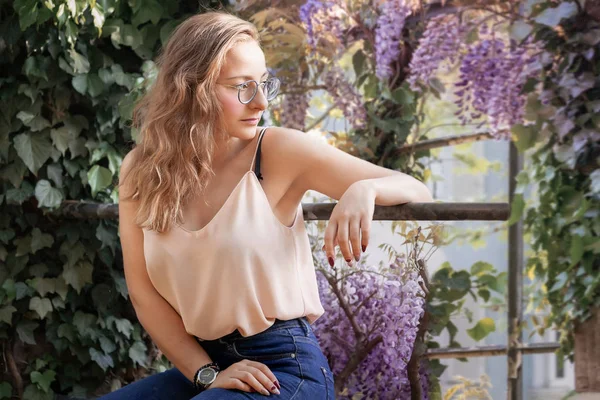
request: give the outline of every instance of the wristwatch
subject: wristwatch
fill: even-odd
[[[215,362],[213,362],[203,366],[199,368],[194,377],[194,384],[198,391],[203,391],[207,389],[209,385],[210,385],[215,381],[218,374],[220,370],[218,366]]]

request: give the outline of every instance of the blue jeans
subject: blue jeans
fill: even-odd
[[[287,321],[276,321],[274,325],[263,332],[249,337],[242,337],[238,331],[216,340],[199,342],[212,360],[217,362],[222,369],[244,359],[260,362],[268,366],[277,378],[281,386],[281,394],[266,396],[256,392],[252,393],[218,388],[210,389],[198,394],[189,380],[175,368],[137,381],[100,398],[102,400],[169,400],[262,399],[273,396],[277,399],[288,400],[335,400],[333,375],[310,325],[304,317]]]

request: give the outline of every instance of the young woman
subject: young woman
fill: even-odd
[[[430,193],[422,183],[402,173],[375,166],[295,130],[278,127],[261,128],[257,126],[263,112],[279,90],[279,81],[268,73],[255,26],[227,13],[209,12],[189,18],[176,28],[160,57],[157,81],[135,110],[135,120],[141,130],[139,144],[125,157],[121,169],[119,223],[125,272],[130,297],[141,324],[175,368],[140,380],[103,397],[107,399],[252,399],[272,395],[282,399],[334,399],[333,376],[310,326],[323,312],[318,293],[313,262],[300,203],[305,191],[312,189],[338,200],[325,231],[324,248],[332,265],[337,245],[347,262],[359,258],[369,242],[369,232],[375,204],[382,205],[432,201]]]

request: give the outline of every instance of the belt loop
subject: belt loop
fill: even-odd
[[[305,332],[305,335],[308,336],[310,332],[310,326],[309,326],[307,321],[306,321],[305,317],[300,317],[302,318],[299,318],[300,323]]]

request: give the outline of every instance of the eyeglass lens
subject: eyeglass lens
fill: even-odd
[[[239,100],[243,103],[247,103],[251,101],[255,96],[257,92],[257,82],[253,81],[248,81],[244,86],[239,88]],[[272,78],[268,78],[265,82],[260,84],[263,86],[263,92],[265,96],[268,101],[273,100],[276,96],[278,92],[279,88],[279,80]]]

